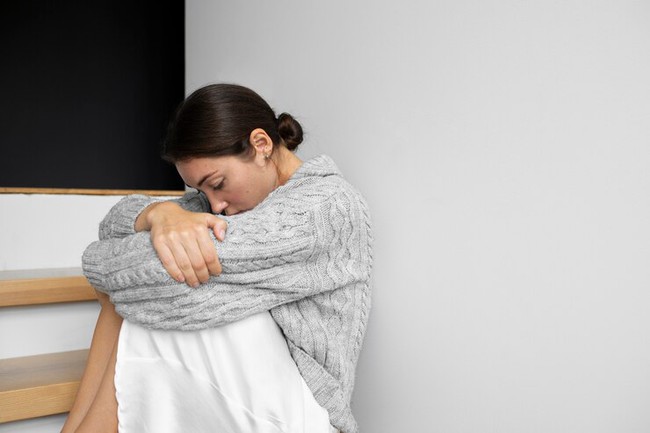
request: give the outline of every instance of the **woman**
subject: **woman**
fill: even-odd
[[[184,100],[171,124],[162,156],[174,164],[187,185],[198,190],[176,201],[160,202],[141,196],[128,196],[115,206],[100,225],[100,241],[91,244],[83,255],[83,269],[91,284],[106,295],[100,295],[102,307],[80,391],[63,431],[115,431],[118,418],[120,431],[262,431],[357,432],[357,426],[350,409],[354,372],[365,330],[370,302],[371,236],[367,206],[360,194],[345,181],[329,156],[319,156],[303,163],[293,152],[302,140],[302,129],[296,120],[284,112],[277,118],[266,102],[249,88],[222,84],[203,87]]]

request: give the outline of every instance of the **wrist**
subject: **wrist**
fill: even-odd
[[[170,201],[164,201],[162,202],[158,202],[153,204],[146,209],[143,216],[144,230],[150,231],[154,226],[162,221],[165,217],[171,213],[181,211],[183,210],[180,205]]]
[[[157,208],[164,202],[157,202],[149,205],[140,213],[136,219],[135,223],[134,228],[136,232],[146,231],[150,231],[152,226],[152,220],[155,215]]]

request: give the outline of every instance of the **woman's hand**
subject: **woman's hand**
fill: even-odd
[[[171,277],[180,282],[185,282],[194,288],[207,281],[211,275],[219,275],[222,270],[214,244],[208,230],[212,230],[219,241],[224,240],[227,223],[214,215],[207,213],[198,213],[185,210],[175,203],[171,202],[158,202],[147,207],[140,215],[136,221],[135,227],[136,231],[150,230],[152,243],[163,265]]]

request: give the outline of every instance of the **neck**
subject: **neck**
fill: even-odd
[[[278,178],[278,185],[276,186],[284,185],[295,172],[302,164],[302,160],[284,146],[280,145],[275,150],[271,156],[271,159],[276,167]]]

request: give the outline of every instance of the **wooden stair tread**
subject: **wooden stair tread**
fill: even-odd
[[[43,269],[8,271],[0,271],[0,307],[68,302],[89,301],[96,300],[96,295],[94,290],[82,273],[80,268],[57,268],[53,269]]]
[[[89,350],[72,351],[15,358],[0,360],[0,423],[68,412],[73,403],[86,362]]]

